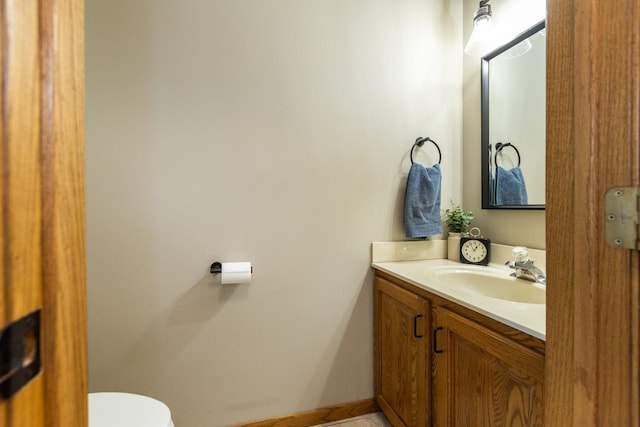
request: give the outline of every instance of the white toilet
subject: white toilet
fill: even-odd
[[[155,399],[145,396],[135,394],[116,392],[89,393],[89,427],[174,427],[169,408],[163,403]]]

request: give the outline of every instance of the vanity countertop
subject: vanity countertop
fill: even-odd
[[[480,295],[457,288],[456,289],[448,287],[445,281],[440,281],[430,270],[437,268],[458,266],[462,268],[465,264],[445,259],[378,262],[371,263],[373,268],[384,272],[484,315],[540,339],[545,340],[546,334],[545,322],[546,304],[532,304],[509,301]],[[501,264],[492,264],[488,265],[495,271],[495,269],[503,270],[506,278],[513,271]],[[475,265],[474,268],[484,268]]]

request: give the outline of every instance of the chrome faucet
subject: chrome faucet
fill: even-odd
[[[546,278],[542,270],[534,265],[534,261],[528,258],[528,249],[521,247],[517,247],[513,249],[513,254],[516,260],[517,261],[507,261],[505,265],[508,265],[510,268],[515,269],[515,273],[511,275],[523,279],[532,281],[546,286]]]

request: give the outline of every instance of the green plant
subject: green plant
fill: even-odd
[[[451,199],[450,201],[451,208],[444,209],[442,212],[446,219],[445,220],[449,232],[464,233],[468,230],[470,224],[474,217],[471,211],[464,212],[460,205],[455,205]]]

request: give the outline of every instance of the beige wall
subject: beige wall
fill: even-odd
[[[464,151],[463,162],[464,208],[474,211],[475,217],[472,225],[480,227],[484,235],[491,238],[493,242],[510,245],[524,245],[532,248],[545,249],[545,211],[487,210],[482,210],[481,195],[481,161],[480,80],[480,57],[465,56],[463,70],[463,88],[464,98],[463,129]],[[491,0],[493,15],[496,25],[512,38],[546,17],[546,0]],[[474,1],[464,1],[463,15],[464,23],[463,28],[465,43],[471,33],[473,14],[479,4]]]
[[[179,427],[220,426],[373,397],[372,300],[369,242],[403,239],[401,207],[411,145],[416,136],[431,136],[443,147],[443,201],[462,199],[462,2],[442,0],[286,0],[248,1],[88,0],[87,5],[87,126],[89,347],[91,391],[120,390],[151,395],[168,403]],[[252,284],[220,287],[207,272],[211,261],[252,261],[255,271]]]

